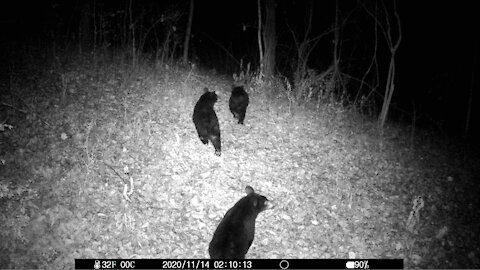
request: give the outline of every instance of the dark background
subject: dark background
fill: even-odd
[[[478,134],[479,120],[478,101],[478,19],[473,2],[398,1],[397,5],[402,25],[402,41],[396,56],[395,90],[390,111],[390,120],[411,123],[415,114],[416,125],[431,129],[442,134],[457,137],[464,135],[465,123],[469,98],[469,89],[473,89],[473,108],[470,131],[467,137],[471,142]],[[220,73],[238,72],[240,58],[245,63],[251,62],[254,68],[258,67],[257,16],[257,1],[210,1],[195,1],[195,11],[193,20],[190,59],[204,69],[214,69]],[[78,42],[78,28],[82,12],[81,1],[10,1],[2,4],[0,15],[2,78],[8,73],[7,67],[22,57],[21,46],[51,48],[53,43],[58,48],[68,48]],[[292,35],[292,30],[300,39],[305,28],[307,9],[313,7],[314,14],[311,37],[321,34],[334,25],[335,1],[295,1],[277,0],[277,73],[291,78],[296,50]],[[338,1],[340,20],[347,18],[341,29],[341,71],[360,80],[370,63],[374,48],[373,21],[361,5],[372,9],[376,1]],[[134,18],[143,18],[136,25],[148,28],[164,14],[178,13],[179,19],[175,21],[176,37],[180,42],[184,38],[189,1],[132,1]],[[97,13],[108,14],[105,19],[111,26],[112,32],[109,36],[108,47],[112,49],[122,45],[114,28],[120,23],[128,1],[99,1],[95,1]],[[308,66],[321,72],[332,63],[333,33],[322,38],[309,58]],[[378,94],[371,96],[375,105],[380,109],[390,55],[384,37],[380,35],[377,55],[380,69]],[[348,91],[350,101],[356,96],[360,86],[356,83],[350,83]],[[158,49],[153,39],[147,39],[143,52],[148,53]],[[169,25],[159,23],[156,31],[161,35]],[[393,1],[385,1],[391,12]],[[367,94],[371,89],[363,88],[360,94]],[[367,76],[366,80],[371,83],[375,78]],[[395,41],[398,35],[394,32],[392,37]],[[177,56],[181,56],[181,45]],[[226,49],[233,57],[226,55]],[[392,19],[392,29],[396,27]],[[474,61],[477,65],[474,72]]]

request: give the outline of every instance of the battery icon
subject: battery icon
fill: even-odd
[[[346,264],[346,268],[349,269],[353,269],[355,264],[354,261],[347,261]]]

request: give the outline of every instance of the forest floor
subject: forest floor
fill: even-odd
[[[255,238],[246,258],[337,258],[404,259],[405,268],[480,268],[479,229],[479,161],[474,149],[448,143],[432,133],[417,133],[412,137],[410,126],[388,125],[381,137],[378,133],[374,121],[334,104],[321,104],[316,108],[294,106],[282,95],[264,94],[271,91],[247,87],[250,99],[244,126],[236,124],[228,108],[228,100],[233,81],[223,76],[176,68],[143,64],[133,69],[117,60],[94,62],[79,58],[49,67],[29,65],[29,69],[14,70],[7,81],[1,81],[0,135],[0,268],[27,268],[72,269],[76,258],[208,258],[208,245],[216,227],[227,210],[243,195],[246,184],[276,203],[275,208],[261,213],[257,219]],[[217,92],[219,100],[215,106],[221,128],[222,156],[216,157],[212,145],[203,145],[198,138],[192,119],[193,108],[205,86]]]

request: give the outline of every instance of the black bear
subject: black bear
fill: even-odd
[[[259,213],[267,209],[272,208],[272,203],[264,196],[257,194],[251,186],[248,186],[244,189],[247,195],[241,199],[231,208],[227,212],[219,224],[209,245],[209,253],[211,259],[244,259],[254,239],[255,227],[255,221]]]
[[[207,144],[209,140],[213,145],[215,149],[215,154],[220,157],[221,153],[221,148],[220,131],[218,119],[216,114],[214,110],[214,105],[218,98],[215,91],[211,92],[206,88],[204,88],[204,94],[200,97],[195,106],[193,114],[193,121],[195,125],[199,137],[203,144]]]
[[[238,119],[238,123],[240,124],[244,124],[245,115],[246,113],[247,107],[249,103],[249,97],[247,93],[242,86],[236,86],[238,87],[234,87],[231,93],[231,96],[229,100],[229,107],[234,117]]]

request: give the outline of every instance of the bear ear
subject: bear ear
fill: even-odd
[[[209,91],[207,87],[206,86],[203,90],[205,93]]]
[[[248,195],[254,193],[254,189],[250,186],[246,186],[245,191],[247,194]]]

